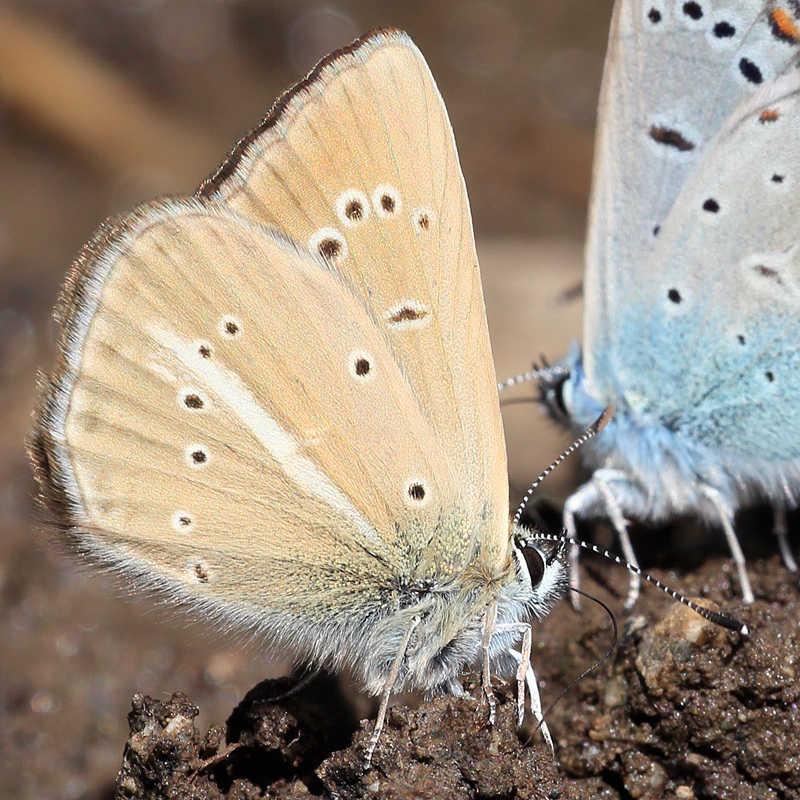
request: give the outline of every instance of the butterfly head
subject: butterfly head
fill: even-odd
[[[614,372],[609,368],[604,371],[607,379],[602,386],[588,376],[581,347],[574,342],[567,356],[555,365],[536,371],[540,395],[539,399],[553,419],[576,433],[583,433],[600,417],[606,407],[613,406],[616,411],[603,426],[605,436],[591,439],[581,451],[586,453],[602,449],[614,435],[608,434],[619,426],[621,420],[629,415],[630,409],[629,399],[614,383]]]
[[[566,541],[552,542],[540,538],[536,531],[516,525],[514,529],[515,546],[513,551],[518,561],[522,562],[518,571],[522,573],[523,578],[527,578],[530,594],[527,603],[528,607],[539,620],[547,615],[555,602],[565,593],[568,583],[568,569],[566,559]]]

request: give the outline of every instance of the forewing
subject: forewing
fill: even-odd
[[[284,96],[258,129],[243,140],[217,174],[201,188],[200,195],[222,200],[239,212],[262,223],[277,226],[329,260],[373,314],[468,500],[470,524],[500,559],[507,554],[507,478],[504,442],[468,202],[451,129],[444,105],[424,59],[405,33],[379,30],[322,62],[302,84]],[[437,557],[434,543],[427,556]]]

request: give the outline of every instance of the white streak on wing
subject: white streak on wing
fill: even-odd
[[[193,343],[182,339],[172,331],[152,325],[149,331],[152,337],[171,353],[202,382],[204,386],[233,411],[283,469],[287,476],[308,494],[325,502],[336,512],[349,520],[364,539],[383,549],[383,544],[376,530],[331,479],[310,460],[297,452],[299,443],[292,434],[284,430],[257,402],[249,390],[236,374],[231,371],[220,367],[200,355]]]
[[[165,366],[154,362],[151,362],[150,366],[152,370],[166,380],[169,384],[177,385],[179,381],[176,374]]]

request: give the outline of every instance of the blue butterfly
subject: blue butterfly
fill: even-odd
[[[604,433],[582,449],[593,474],[565,503],[564,523],[574,537],[576,518],[608,517],[617,530],[626,559],[636,562],[626,528],[628,518],[657,523],[687,512],[723,528],[736,564],[744,603],[754,599],[733,520],[738,507],[766,498],[775,509],[775,526],[787,566],[797,569],[786,541],[786,509],[796,506],[800,492],[800,71],[797,67],[800,41],[800,2],[620,0],[615,7],[599,107],[595,165],[586,260],[583,346],[575,346],[563,362],[564,374],[542,380],[543,400],[554,413],[577,431],[583,429],[610,403],[618,410]],[[639,584],[633,582],[626,603],[635,602]]]

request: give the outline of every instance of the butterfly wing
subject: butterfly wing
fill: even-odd
[[[239,212],[264,224],[275,225],[328,260],[340,272],[373,315],[471,504],[473,530],[481,518],[484,544],[498,563],[507,558],[507,473],[504,442],[467,196],[447,112],[423,56],[404,33],[385,29],[369,35],[322,62],[304,82],[281,98],[265,121],[237,146],[219,172],[202,187],[199,195],[222,200]],[[440,559],[445,541],[433,540],[425,557]]]
[[[65,511],[74,540],[88,555],[144,580],[156,580],[178,598],[206,601],[210,609],[280,635],[280,640],[306,655],[324,646],[312,625],[325,619],[326,647],[353,658],[356,648],[341,646],[331,631],[353,608],[358,630],[387,590],[413,581],[432,530],[464,509],[456,476],[379,328],[341,278],[289,239],[239,217],[217,203],[179,200],[148,205],[103,230],[85,250],[64,303],[66,348],[39,413],[34,447],[45,487]],[[465,525],[463,538],[452,545],[461,559],[470,539]]]
[[[585,274],[584,355],[587,376],[597,393],[610,402],[620,390],[613,378],[627,364],[642,337],[621,324],[619,310],[633,306],[642,310],[641,285],[655,270],[649,265],[667,218],[685,184],[740,101],[792,68],[800,36],[793,14],[779,4],[757,1],[714,3],[704,0],[685,2],[620,0],[615,7],[599,109],[597,144]]]
[[[644,274],[631,276],[645,313],[622,307],[619,311],[621,341],[631,341],[636,326],[648,347],[627,347],[621,352],[619,376],[630,398],[640,398],[637,414],[668,420],[675,431],[738,456],[767,459],[800,459],[800,275],[800,246],[798,239],[800,160],[800,72],[796,68],[744,101],[717,136],[679,195]],[[658,392],[647,391],[645,376],[663,375]]]

